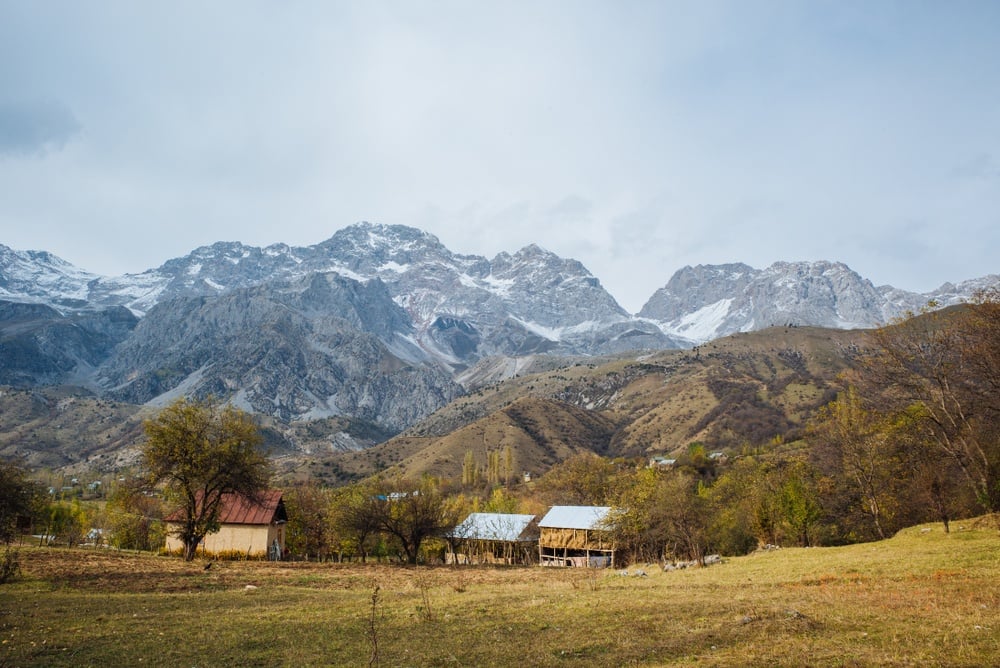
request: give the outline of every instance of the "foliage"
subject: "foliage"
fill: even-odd
[[[897,411],[908,410],[922,429],[928,443],[937,453],[955,464],[985,510],[992,512],[1000,511],[1000,391],[1000,290],[980,294],[976,302],[955,310],[930,313],[878,329],[875,334],[876,350],[868,357],[861,378],[866,396],[877,397],[888,408]]]
[[[288,516],[286,546],[292,556],[307,559],[315,558],[322,561],[328,557],[333,547],[335,537],[332,519],[333,511],[333,495],[330,489],[319,487],[316,483],[310,482],[297,485],[285,490],[284,499]]]
[[[645,469],[637,474],[632,485],[628,486],[615,506],[613,530],[618,544],[631,553],[633,561],[655,561],[665,559],[702,560],[707,553],[708,541],[709,508],[705,495],[700,491],[698,478],[685,471],[661,471],[654,469]]]
[[[269,461],[257,448],[260,441],[258,429],[249,415],[231,406],[220,408],[212,404],[210,400],[198,401],[181,398],[162,410],[158,416],[143,423],[148,438],[142,450],[150,484],[164,483],[167,498],[178,507],[180,516],[178,536],[184,545],[185,560],[193,560],[198,545],[207,534],[218,530],[218,517],[224,495],[234,493],[255,499],[267,485],[270,475]]]
[[[16,536],[19,522],[37,515],[40,504],[41,493],[39,487],[29,479],[26,470],[12,463],[0,462],[0,543],[9,544]]]
[[[481,512],[515,514],[520,512],[521,502],[517,496],[509,490],[503,487],[497,487],[492,490],[489,497],[481,507]]]
[[[781,486],[781,471],[774,463],[754,457],[745,457],[738,459],[731,468],[718,478],[707,492],[712,508],[713,516],[709,532],[711,542],[720,553],[730,555],[748,553],[759,546],[768,545],[781,545],[785,540],[786,528],[778,493]]]
[[[9,544],[5,546],[3,555],[0,559],[0,584],[5,584],[10,581],[21,575],[21,559],[19,550],[12,548]]]
[[[456,526],[460,519],[453,506],[449,504],[439,482],[428,475],[416,483],[401,478],[382,482],[372,507],[380,529],[397,540],[408,564],[416,564],[421,546],[425,539],[442,535]]]
[[[808,547],[814,544],[814,529],[819,523],[822,517],[822,508],[819,502],[815,471],[802,461],[793,461],[784,467],[782,483],[779,492],[779,505],[792,533],[801,547]]]
[[[90,526],[88,511],[84,507],[77,498],[70,501],[57,501],[48,505],[45,512],[46,518],[46,529],[45,534],[66,545],[73,547],[82,542]]]
[[[591,453],[580,453],[552,467],[538,482],[538,492],[554,504],[567,505],[605,505],[614,498],[619,469],[612,461]]]
[[[142,489],[143,482],[137,479],[132,481],[121,481],[114,485],[108,500],[107,513],[110,532],[110,544],[119,549],[153,551],[157,550],[164,544],[165,532],[161,500]]]
[[[377,513],[377,496],[380,492],[371,480],[358,483],[334,491],[332,522],[334,531],[340,538],[338,546],[340,552],[347,551],[358,557],[364,562],[375,547],[375,540],[381,525]]]

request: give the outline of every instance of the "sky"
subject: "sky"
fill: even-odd
[[[624,307],[634,313],[684,265],[742,262],[761,269],[776,261],[839,260],[873,282],[921,292],[1000,270],[1000,1],[704,0],[305,1],[217,0],[210,2],[0,0],[0,244],[19,250],[47,250],[88,271],[105,275],[141,272],[215,241],[310,246],[359,221],[408,225],[433,233],[453,252],[491,257],[532,243],[583,263]]]

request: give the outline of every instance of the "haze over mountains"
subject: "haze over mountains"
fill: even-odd
[[[473,388],[517,373],[537,355],[580,358],[634,351],[688,348],[730,334],[789,324],[847,329],[872,327],[934,301],[942,307],[968,299],[976,290],[1000,282],[995,275],[922,294],[872,284],[842,264],[830,262],[780,262],[760,271],[744,264],[686,267],[676,272],[636,315],[626,312],[583,265],[533,245],[492,258],[451,253],[434,236],[409,227],[358,223],[315,245],[255,247],[221,241],[139,274],[105,277],[89,273],[43,251],[15,251],[0,245],[0,384],[22,387],[63,384],[81,385],[106,398],[136,404],[160,405],[181,394],[210,394],[284,422],[339,418],[361,420],[389,433],[400,432]]]

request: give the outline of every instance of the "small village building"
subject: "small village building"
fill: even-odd
[[[654,456],[650,458],[648,468],[672,468],[676,463],[676,459],[663,456]]]
[[[447,536],[449,550],[446,556],[446,563],[473,564],[534,564],[537,553],[539,531],[535,515],[526,514],[482,513],[472,513]]]
[[[262,493],[258,502],[238,494],[223,494],[219,516],[220,530],[207,535],[197,549],[208,556],[228,555],[233,556],[239,555],[248,558],[266,558],[280,561],[285,549],[287,515],[280,490],[269,490]],[[183,551],[183,544],[177,535],[183,516],[183,511],[178,511],[165,518],[168,532],[166,543],[167,551]]]
[[[540,522],[539,553],[540,564],[546,566],[615,567],[615,547],[610,530],[610,508],[598,506],[553,506]]]

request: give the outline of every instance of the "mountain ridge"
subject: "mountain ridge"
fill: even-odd
[[[845,328],[870,328],[933,302],[942,307],[970,298],[976,289],[1000,282],[1000,277],[988,276],[920,295],[888,286],[877,287],[839,262],[778,262],[760,271],[742,263],[682,267],[635,315],[627,313],[583,264],[530,244],[513,253],[501,252],[492,258],[452,253],[432,234],[407,226],[360,223],[342,229],[318,244],[302,247],[274,244],[263,248],[219,241],[139,274],[100,278],[43,251],[13,251],[0,245],[0,314],[0,379],[20,387],[73,384],[121,401],[158,407],[178,395],[214,396],[285,424],[333,419],[344,430],[354,419],[380,433],[402,433],[460,395],[528,371],[537,359],[592,360],[633,352],[691,348],[728,335],[781,324]],[[41,304],[28,320],[11,304]],[[334,433],[330,443],[352,443]]]

